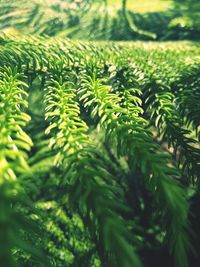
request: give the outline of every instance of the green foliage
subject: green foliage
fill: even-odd
[[[0,259],[6,267],[19,266],[87,266],[104,267],[157,266],[160,259],[154,256],[144,257],[154,251],[158,251],[160,255],[165,252],[162,263],[170,258],[169,266],[182,267],[189,267],[187,256],[191,252],[190,227],[188,220],[189,203],[188,194],[199,190],[199,173],[200,153],[198,140],[199,136],[199,113],[195,112],[198,108],[199,84],[199,47],[192,43],[166,44],[122,43],[118,44],[74,42],[57,38],[35,37],[9,37],[3,34],[0,38],[0,142],[0,193],[1,202],[0,211],[0,241],[6,244],[0,252]],[[41,260],[45,258],[41,246],[44,251],[47,263]]]
[[[34,0],[30,1],[24,0],[13,0],[15,1],[0,0],[0,30],[16,35],[20,32],[30,34],[38,34],[43,35],[68,37],[73,39],[94,40],[133,40],[137,39],[148,40],[199,39],[199,5],[194,0],[192,4],[183,4],[182,1],[176,1],[180,4],[174,5],[173,10],[170,6],[169,1],[155,0],[146,2],[142,1],[120,1],[115,6],[112,2],[105,0],[81,0],[77,1],[65,0],[46,0],[42,1]],[[138,5],[142,11],[144,6],[145,12],[139,12]],[[160,11],[159,6],[164,7]],[[185,15],[185,10],[189,11]],[[195,14],[195,19],[192,15]]]
[[[194,38],[198,38],[200,30],[200,5],[199,1],[191,0],[182,0],[184,1],[178,0],[174,0],[174,8],[178,11],[179,15],[171,21],[169,25],[171,29],[178,29],[183,32],[183,34],[187,35],[186,31],[188,31],[192,34],[189,34]]]
[[[75,101],[75,89],[73,83],[67,82],[63,82],[63,76],[52,81],[52,86],[47,87],[48,93],[45,102],[47,103],[46,114],[46,118],[51,120],[52,124],[45,130],[48,135],[54,128],[55,132],[50,142],[50,146],[59,151],[55,158],[55,164],[63,163],[64,167],[64,175],[62,184],[69,193],[69,199],[71,206],[77,207],[78,209],[88,222],[93,235],[95,235],[94,223],[97,224],[97,228],[99,232],[97,237],[95,237],[97,244],[106,250],[103,254],[111,254],[113,258],[106,260],[113,262],[114,266],[123,266],[127,267],[131,265],[138,266],[142,266],[127,240],[131,239],[130,234],[126,226],[126,222],[121,219],[116,211],[123,209],[127,210],[118,200],[116,193],[120,193],[120,188],[115,187],[116,192],[110,189],[105,182],[115,178],[106,170],[101,162],[101,157],[95,149],[87,136],[87,126],[79,117],[80,111],[78,105]],[[104,258],[107,256],[102,255],[102,263],[106,265],[108,264]],[[70,80],[68,76],[64,76],[66,80]],[[90,214],[91,210],[93,214]]]
[[[192,0],[184,0],[182,1],[178,0],[174,0],[176,7],[179,8],[190,21],[192,25],[191,26],[199,28],[200,26],[200,13],[199,15],[200,9],[200,3],[198,1]]]
[[[31,208],[31,203],[26,195],[17,178],[17,176],[29,171],[29,167],[27,163],[27,153],[32,145],[32,142],[29,136],[25,133],[23,129],[31,118],[23,110],[29,103],[24,99],[27,95],[24,89],[28,85],[21,80],[23,76],[22,74],[18,73],[16,68],[5,67],[1,68],[0,77],[0,116],[1,120],[0,129],[0,138],[1,142],[0,147],[0,187],[1,191],[0,196],[1,201],[0,232],[0,238],[1,244],[5,244],[1,247],[0,260],[5,266],[16,266],[10,251],[16,246],[16,247],[32,253],[32,255],[38,257],[42,261],[42,255],[33,245],[33,236],[29,238],[29,232],[33,235],[37,234],[37,227],[32,223],[30,218],[26,218],[22,211],[25,211]],[[26,237],[24,241],[21,231],[26,232]]]

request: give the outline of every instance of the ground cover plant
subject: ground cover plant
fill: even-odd
[[[198,262],[199,237],[198,220],[200,157],[199,140],[200,136],[199,119],[200,114],[199,97],[199,45],[191,42],[165,43],[104,43],[74,42],[57,38],[25,36],[12,37],[2,34],[0,38],[0,167],[0,196],[1,200],[0,213],[0,258],[1,266],[115,266],[119,267],[142,266],[174,266],[178,267],[195,266]]]

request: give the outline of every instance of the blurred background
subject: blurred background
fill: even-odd
[[[21,33],[26,34],[38,34],[43,35],[68,37],[73,39],[96,40],[158,40],[162,41],[169,40],[200,40],[200,1],[194,0],[106,0],[11,0],[0,0],[0,30],[13,35]]]

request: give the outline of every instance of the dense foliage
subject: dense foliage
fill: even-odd
[[[199,218],[194,205],[194,199],[198,200],[200,164],[200,106],[199,45],[192,43],[146,43],[84,43],[67,40],[43,37],[10,37],[1,34],[0,41],[0,214],[0,262],[7,267],[17,266],[62,266],[97,266],[110,267],[171,266],[180,267],[195,266],[199,258],[195,253],[200,247],[196,238],[198,231],[197,222]]]
[[[0,29],[6,32],[14,33],[19,32],[31,34],[36,34],[67,37],[75,39],[98,40],[131,40],[135,39],[146,40],[179,40],[188,39],[199,40],[200,32],[200,23],[199,19],[200,9],[199,1],[185,0],[174,0],[175,5],[171,5],[165,10],[160,10],[140,12],[130,8],[129,4],[137,2],[140,3],[142,9],[143,2],[148,3],[148,0],[133,1],[133,0],[76,0],[33,0],[29,1],[25,0],[0,0]],[[115,1],[119,4],[114,5]]]

